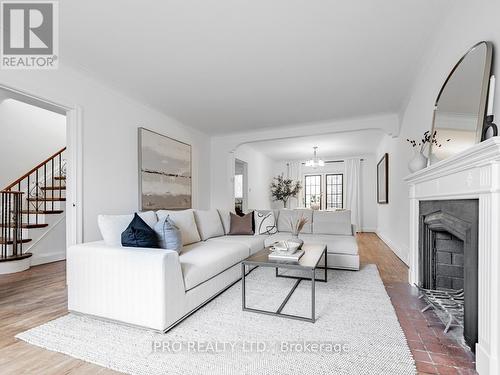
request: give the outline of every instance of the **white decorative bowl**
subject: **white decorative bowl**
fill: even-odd
[[[292,240],[280,241],[274,244],[272,248],[274,252],[278,253],[279,254],[293,254],[300,248],[301,244],[293,239]]]
[[[288,252],[291,254],[295,253],[299,248],[301,245],[301,244],[292,240],[286,241],[287,243],[288,248]]]

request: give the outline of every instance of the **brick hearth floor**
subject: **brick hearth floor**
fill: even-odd
[[[429,310],[423,313],[420,311],[426,304],[418,298],[418,293],[416,288],[404,283],[386,284],[386,289],[391,299],[401,325],[403,329],[414,357],[419,374],[477,374],[475,370],[475,355],[469,350],[465,349],[452,337],[443,332],[444,326],[434,312]]]
[[[443,333],[444,326],[433,311],[419,312],[425,305],[418,297],[417,289],[408,284],[408,268],[388,247],[378,236],[372,233],[361,233],[356,236],[360,251],[361,264],[376,264],[387,291],[391,299],[415,360],[419,374],[475,374],[475,357],[473,353],[465,349],[452,337]]]

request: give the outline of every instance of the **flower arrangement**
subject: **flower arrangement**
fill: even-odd
[[[432,135],[430,131],[426,131],[423,135],[422,139],[418,141],[416,140],[411,139],[407,139],[407,141],[411,144],[413,148],[417,147],[421,148],[419,150],[422,154],[427,146],[433,144],[438,147],[442,147],[442,144],[438,141],[437,136],[437,132],[436,130],[432,133]],[[448,142],[452,139],[448,139],[444,142]]]
[[[282,201],[286,209],[289,198],[297,196],[299,192],[302,187],[300,181],[295,181],[289,178],[284,178],[283,175],[279,175],[273,178],[273,181],[270,186],[271,191],[271,195],[274,201]]]

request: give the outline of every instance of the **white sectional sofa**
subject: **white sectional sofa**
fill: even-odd
[[[196,224],[182,223],[181,230],[183,240],[187,237],[181,252],[171,250],[143,248],[127,248],[120,245],[119,236],[131,220],[133,215],[101,216],[98,221],[104,240],[69,247],[67,254],[68,310],[162,331],[168,330],[240,279],[241,275],[240,261],[278,240],[290,238],[287,217],[298,212],[290,210],[276,211],[278,232],[272,235],[229,235],[229,212],[217,210],[204,211],[190,210],[183,213],[184,217],[192,213]],[[359,256],[349,211],[333,212],[314,212],[309,209],[299,213],[310,219],[300,236],[307,243],[326,243],[329,268],[359,270]],[[149,226],[154,226],[157,219],[154,212],[140,214]],[[158,216],[168,214],[159,210]]]

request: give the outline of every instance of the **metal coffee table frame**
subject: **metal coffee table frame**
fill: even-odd
[[[245,311],[269,315],[310,322],[314,323],[316,321],[315,310],[315,282],[327,282],[327,252],[325,246],[320,257],[319,256],[314,266],[305,266],[300,264],[300,262],[286,262],[269,260],[260,261],[252,260],[253,256],[243,260],[241,264],[242,272],[242,310]],[[295,279],[296,281],[292,288],[279,307],[275,312],[271,311],[252,308],[246,306],[246,285],[245,281],[246,275],[246,266],[267,267],[275,268],[275,273],[276,277]],[[304,280],[311,281],[311,318],[303,316],[282,313],[282,311],[298,286]],[[279,275],[278,268],[295,269],[305,271],[310,271],[311,278],[306,277],[287,275]],[[316,269],[324,269],[324,279],[317,279],[315,273]],[[319,267],[318,265],[323,256],[325,260],[325,267]],[[261,252],[265,251],[269,252],[269,248],[264,248]]]

